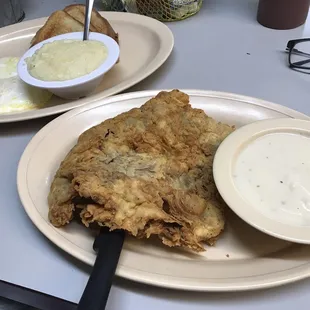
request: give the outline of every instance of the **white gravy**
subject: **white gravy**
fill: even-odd
[[[294,225],[310,226],[310,137],[297,133],[290,133],[280,132],[265,135],[248,144],[240,153],[236,159],[233,170],[233,177],[236,186],[246,200],[254,207],[259,209],[264,215],[283,223]]]

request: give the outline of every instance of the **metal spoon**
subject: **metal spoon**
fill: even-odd
[[[86,9],[85,14],[84,29],[83,40],[88,40],[89,36],[89,32],[91,17],[92,10],[93,8],[94,0],[86,0]]]

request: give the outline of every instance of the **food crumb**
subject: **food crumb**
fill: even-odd
[[[280,181],[281,184],[283,184],[283,181]]]
[[[229,254],[226,254],[226,257],[229,258],[230,257]]]

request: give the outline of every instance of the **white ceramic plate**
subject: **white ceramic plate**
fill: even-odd
[[[279,119],[270,119],[253,123],[238,129],[226,138],[218,149],[214,159],[213,169],[215,182],[220,193],[223,198],[233,211],[245,221],[254,227],[272,236],[289,241],[306,244],[310,244],[310,215],[308,207],[298,203],[294,203],[294,211],[291,205],[286,207],[277,208],[276,204],[272,206],[278,211],[272,211],[264,205],[247,199],[247,193],[252,193],[251,189],[247,189],[245,193],[241,192],[236,182],[242,178],[242,171],[237,178],[233,176],[235,167],[239,157],[249,144],[253,143],[265,135],[280,133],[295,134],[298,138],[300,134],[304,135],[303,139],[310,136],[310,122],[305,120],[281,118]],[[285,154],[277,153],[276,161],[279,162],[279,157],[286,158],[284,167],[295,170],[299,163],[293,162],[294,168],[291,168],[288,163],[292,161],[289,150]],[[289,188],[296,182],[303,179],[301,175],[299,176],[291,174],[288,181],[280,185],[281,188]],[[272,167],[257,166],[270,174],[272,174],[271,170],[276,164],[272,162]],[[256,190],[260,191],[268,185],[263,184]],[[255,153],[263,157],[266,162],[263,151]],[[283,174],[287,176],[290,170],[285,171],[282,167]],[[250,173],[255,173],[256,166],[254,166]],[[306,172],[307,166],[305,165],[301,169]],[[308,159],[305,152],[303,161]],[[285,144],[292,149],[290,142]],[[307,191],[307,187],[303,187],[303,191]],[[299,150],[293,149],[294,154]],[[274,181],[272,176],[268,180]],[[284,199],[283,194],[279,200]],[[273,188],[273,194],[277,195]],[[300,210],[296,214],[296,209]],[[309,178],[306,174],[305,179]]]
[[[125,243],[117,270],[117,275],[137,281],[159,286],[181,289],[203,291],[247,290],[280,285],[310,276],[310,247],[294,244],[271,237],[253,228],[241,220],[231,212],[227,217],[228,226],[214,248],[210,246],[204,254],[190,255],[178,250],[165,247],[161,244],[138,240],[128,237]],[[47,197],[51,181],[62,159],[75,144],[79,135],[86,130],[102,121],[132,108],[140,106],[159,91],[145,91],[114,96],[71,111],[57,118],[39,131],[26,148],[19,163],[17,179],[19,195],[26,211],[33,222],[43,234],[62,249],[84,262],[91,265],[95,262],[95,254],[92,249],[94,239],[89,230],[75,223],[61,229],[54,228],[48,221],[48,212]],[[216,92],[185,90],[191,97],[192,107],[204,109],[206,113],[220,121],[240,126],[262,119],[286,117],[309,119],[307,116],[284,107],[257,99],[231,94]]]
[[[0,123],[12,122],[42,117],[61,113],[80,106],[112,95],[120,92],[130,87],[144,79],[160,67],[166,60],[172,51],[174,43],[173,35],[169,28],[162,23],[154,19],[142,15],[116,12],[100,12],[110,23],[119,35],[120,43],[120,62],[109,72],[105,75],[100,85],[93,94],[84,98],[72,101],[63,99],[53,96],[48,107],[38,110],[0,114]],[[30,46],[30,42],[36,32],[45,22],[47,18],[42,18],[25,22],[2,28],[0,28],[0,58],[10,56],[21,57]]]

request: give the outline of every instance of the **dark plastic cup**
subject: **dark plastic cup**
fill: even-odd
[[[10,25],[19,22],[23,20],[25,16],[25,14],[22,8],[22,0],[0,0],[0,27],[2,27]]]
[[[259,2],[257,16],[257,21],[264,26],[269,28],[276,29],[292,29],[300,26],[305,23],[309,10],[310,0],[260,0]]]

